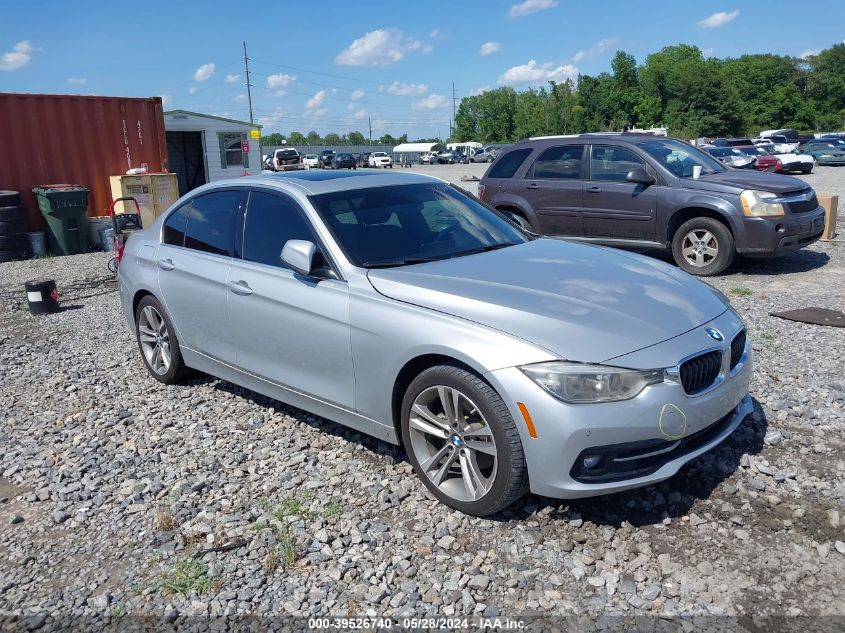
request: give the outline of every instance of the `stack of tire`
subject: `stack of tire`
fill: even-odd
[[[25,209],[21,206],[20,193],[12,191],[0,191],[0,262],[6,262],[24,259],[30,257],[30,247],[26,231],[26,218]]]

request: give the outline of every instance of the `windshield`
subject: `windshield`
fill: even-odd
[[[751,155],[767,156],[769,153],[766,148],[759,146],[755,146],[751,147],[743,147],[741,152]]]
[[[527,242],[531,238],[496,212],[444,183],[427,183],[358,189],[317,195],[310,198],[315,208],[349,260],[356,266],[372,267],[398,266],[450,258]]]
[[[703,174],[719,173],[726,171],[726,166],[704,152],[686,143],[673,139],[643,141],[636,144],[638,146],[676,176],[685,178],[693,176],[693,167],[701,165]]]

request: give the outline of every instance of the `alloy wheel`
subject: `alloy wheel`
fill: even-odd
[[[684,236],[681,247],[683,256],[690,265],[696,267],[704,267],[708,265],[717,257],[719,250],[718,242],[714,235],[708,230],[704,229],[693,229]]]
[[[170,335],[165,321],[161,314],[151,305],[146,305],[141,312],[138,323],[138,330],[141,349],[148,364],[156,374],[163,375],[169,370],[171,363]]]
[[[458,501],[478,501],[490,491],[497,474],[498,456],[493,431],[479,409],[467,395],[452,387],[438,385],[427,388],[416,397],[410,410],[409,425],[410,447],[424,474],[442,493]]]

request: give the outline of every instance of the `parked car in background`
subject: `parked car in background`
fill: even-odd
[[[326,168],[330,167],[333,159],[336,154],[336,151],[332,149],[321,151],[318,158],[319,166],[321,168]]]
[[[749,146],[754,144],[750,138],[715,138],[710,144],[717,147]]]
[[[782,167],[781,171],[785,173],[788,172],[798,172],[806,174],[811,173],[815,165],[815,160],[813,156],[805,153],[800,153],[799,150],[786,151],[781,149],[779,145],[773,145],[771,146],[764,146],[764,149],[777,158],[781,163]]]
[[[472,161],[481,163],[484,162],[491,162],[495,159],[496,155],[496,148],[492,146],[486,146],[475,153],[472,157]]]
[[[117,274],[122,311],[136,338],[141,361],[153,379],[167,385],[181,381],[190,367],[405,448],[413,470],[436,499],[461,512],[483,517],[500,511],[528,492],[559,498],[595,496],[658,483],[729,437],[754,409],[748,390],[752,375],[751,342],[744,323],[723,294],[663,262],[640,255],[529,235],[454,186],[420,174],[365,171],[344,177],[317,171],[228,180],[198,187],[127,242]],[[297,432],[282,420],[273,432],[280,436]],[[347,482],[339,481],[334,492],[341,495]],[[326,445],[336,440],[327,430]]]
[[[319,156],[316,154],[308,154],[303,157],[303,165],[310,169],[314,168],[318,168],[320,165],[319,160]]]
[[[393,162],[390,156],[385,152],[381,151],[377,151],[371,153],[368,159],[368,165],[371,167],[376,167],[393,168]]]
[[[718,159],[727,165],[734,168],[741,169],[752,169],[756,168],[756,158],[745,153],[734,147],[703,146],[702,149],[712,156]]]
[[[431,152],[424,152],[420,154],[419,159],[420,164],[425,164],[432,165],[437,163],[437,151]]]
[[[453,150],[452,152],[455,162],[461,164],[469,164],[470,160],[468,156],[464,152],[460,150]]]
[[[274,151],[273,156],[273,169],[276,171],[287,171],[303,169],[300,152],[293,148],[282,148]]]
[[[758,171],[781,172],[783,165],[778,157],[771,154],[767,147],[752,145],[737,146],[736,149],[756,159],[755,167]]]
[[[273,163],[273,154],[267,154],[262,157],[262,169],[273,171],[274,170]]]
[[[359,167],[369,167],[369,160],[370,152],[362,152],[357,155],[357,163]]]
[[[765,130],[761,131],[759,135],[762,138],[767,138],[776,143],[798,143],[800,139],[798,132],[794,129],[786,128],[785,129]]]
[[[528,225],[534,232],[618,246],[670,251],[680,268],[697,275],[715,275],[728,268],[737,253],[750,256],[779,256],[818,241],[824,228],[824,210],[817,202],[815,191],[799,179],[779,174],[730,169],[707,153],[680,140],[643,134],[585,135],[531,139],[514,144],[491,165],[479,183],[479,197],[488,204]],[[699,179],[694,178],[695,167],[702,169]]]
[[[839,141],[832,139],[816,139],[807,143],[802,146],[801,151],[806,154],[811,155],[816,161],[818,165],[833,166],[838,166],[845,165],[845,142]]]
[[[437,153],[436,160],[437,164],[455,164],[457,161],[455,154],[451,151],[445,151]]]
[[[357,162],[354,156],[348,153],[340,153],[335,155],[331,163],[331,169],[357,169]]]

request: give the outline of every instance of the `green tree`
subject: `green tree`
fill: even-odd
[[[348,134],[347,139],[351,145],[363,145],[367,143],[367,139],[365,137],[361,132],[357,131],[353,131]]]
[[[299,145],[303,145],[307,142],[305,137],[302,133],[298,132],[291,132],[288,136],[288,144],[295,146]]]
[[[319,145],[323,144],[320,135],[316,131],[312,130],[307,133],[305,140],[305,145]]]
[[[340,135],[336,133],[327,133],[323,139],[323,144],[328,145],[336,146],[342,144],[342,139]]]

